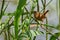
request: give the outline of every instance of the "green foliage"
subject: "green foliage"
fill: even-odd
[[[5,34],[5,40],[11,40],[12,39],[12,40],[25,40],[26,39],[26,40],[35,40],[35,39],[37,35],[45,34],[43,32],[39,30],[39,26],[42,26],[40,24],[41,24],[47,28],[54,28],[54,29],[58,29],[60,27],[60,24],[59,27],[56,28],[54,26],[48,25],[48,23],[46,24],[39,23],[39,21],[36,21],[37,20],[32,17],[32,15],[33,13],[32,13],[37,5],[37,11],[39,12],[40,10],[39,10],[39,0],[31,0],[32,1],[31,10],[29,12],[26,6],[29,5],[28,3],[31,3],[29,2],[26,4],[27,0],[19,0],[18,5],[16,11],[12,13],[5,13],[6,10],[8,6],[8,3],[7,6],[4,8],[4,6],[5,4],[4,3],[5,3],[5,0],[2,1],[2,7],[1,7],[1,12],[0,12],[0,27],[1,27],[1,31],[0,31],[0,34],[4,33]],[[37,26],[35,30],[31,30],[30,25],[31,25],[31,19],[33,19],[34,20],[37,22]],[[52,0],[49,1],[47,4],[45,4],[44,0],[41,0],[42,4],[43,7],[42,7],[42,11],[44,11],[45,9],[52,2]],[[53,36],[52,33],[50,33],[52,35],[51,37],[50,40],[56,40],[60,36],[60,32],[59,33],[55,33]],[[6,20],[5,23],[3,23],[1,22],[1,19],[3,16],[9,16],[9,18]],[[13,27],[14,28],[12,31],[15,31],[12,33],[10,32],[10,30],[12,26],[15,26]],[[12,17],[14,16],[14,20],[12,21],[12,23],[9,22],[11,21]],[[26,13],[24,12],[25,9]],[[22,21],[21,23],[20,21]],[[46,32],[47,33],[48,31]],[[7,37],[7,36],[9,36]],[[45,0],[46,1],[46,0]],[[36,4],[37,3],[37,4]],[[48,22],[48,21],[47,21]],[[3,25],[3,26],[2,26]],[[3,27],[3,28],[2,27]],[[13,39],[12,39],[13,38]]]
[[[15,27],[15,36],[17,40],[18,38],[18,32],[19,22],[18,24],[20,16],[23,12],[23,11],[22,7],[26,4],[26,0],[19,0],[19,2],[17,8],[15,15],[14,21],[15,19],[14,23]]]
[[[59,32],[57,33],[56,33],[50,37],[50,40],[54,40],[58,39],[59,35],[60,37],[60,32]]]
[[[2,3],[1,11],[0,16],[0,20],[1,18],[4,14],[4,11],[3,11],[5,0],[3,0]]]
[[[58,30],[60,30],[60,24],[55,28]]]

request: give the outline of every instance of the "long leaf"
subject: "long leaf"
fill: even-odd
[[[18,26],[20,15],[21,15],[23,11],[22,7],[26,4],[26,0],[19,0],[19,2],[17,8],[15,15],[15,19],[14,17],[15,20],[14,22],[15,30],[15,36],[17,40],[19,39],[17,39],[18,37],[18,28],[19,24]]]

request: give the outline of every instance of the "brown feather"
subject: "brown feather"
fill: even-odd
[[[45,20],[47,12],[49,12],[49,10],[47,10],[47,11],[42,14],[42,13],[35,11],[34,12],[34,17],[38,20],[43,21],[44,18]]]

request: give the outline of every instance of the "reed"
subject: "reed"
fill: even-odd
[[[35,40],[37,35],[45,34],[44,33],[44,32],[39,30],[40,27],[46,31],[46,40],[48,40],[48,34],[53,35],[50,37],[50,40],[53,40],[51,38],[55,39],[57,38],[54,38],[60,36],[60,32],[56,34],[56,35],[51,32],[50,32],[48,28],[53,28],[57,30],[57,28],[53,26],[49,25],[48,24],[47,16],[45,19],[46,19],[46,24],[42,24],[41,22],[43,21],[40,21],[35,18],[34,17],[33,15],[35,14],[33,13],[36,6],[37,10],[36,12],[38,12],[45,13],[46,9],[46,7],[53,1],[51,0],[47,3],[46,2],[48,1],[44,0],[41,0],[42,5],[42,9],[40,6],[39,8],[39,0],[31,0],[27,3],[26,4],[27,0],[19,0],[18,3],[17,7],[15,12],[11,13],[7,14],[9,13],[5,13],[6,10],[9,4],[9,2],[6,6],[7,7],[3,7],[5,6],[5,2],[7,0],[3,0],[2,3],[0,14],[0,25],[1,29],[0,27],[1,31],[0,29],[0,35],[4,33],[5,37],[4,35],[5,39],[3,40]],[[8,16],[9,17],[6,22],[5,20],[5,23],[2,23],[1,20],[3,16]],[[31,6],[30,9],[31,7],[30,11],[26,6],[30,4],[29,3],[33,3],[29,6]],[[32,28],[31,26],[32,24],[35,29],[30,29]],[[14,21],[13,19],[11,23],[10,22],[13,17],[14,17]],[[60,19],[60,13],[59,15],[59,21]],[[12,32],[14,33],[11,33],[11,28],[12,28]],[[32,23],[34,21],[37,23]],[[43,28],[40,26],[44,26],[44,28]],[[11,27],[13,26],[13,28]],[[60,2],[60,1],[59,0],[59,2]],[[60,5],[59,4],[59,6],[60,6]],[[49,9],[48,8],[48,10],[49,10]],[[59,10],[60,10],[60,9],[59,8]],[[59,22],[59,24],[60,24],[60,23]],[[35,26],[37,27],[34,27]],[[45,30],[45,28],[46,28],[46,29]],[[59,36],[57,36],[57,35],[58,35]],[[53,37],[52,38],[52,36],[53,36]]]

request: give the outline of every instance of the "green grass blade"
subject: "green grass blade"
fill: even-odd
[[[1,9],[0,18],[0,20],[3,14],[4,14],[3,11],[5,0],[3,0],[2,3]]]
[[[23,11],[22,7],[26,4],[26,0],[19,0],[19,2],[17,8],[15,15],[15,19],[14,17],[15,21],[14,22],[15,30],[15,34],[16,40],[18,40],[18,31],[19,21],[20,15],[21,15]]]

